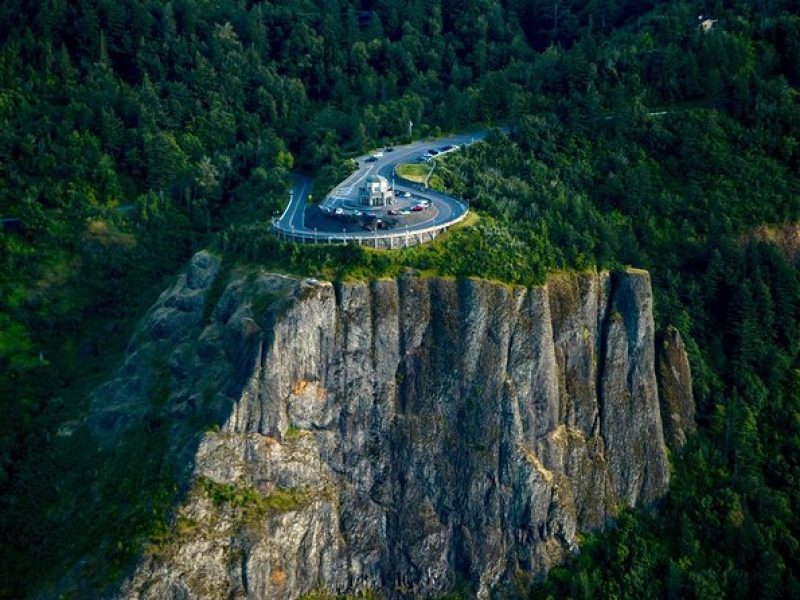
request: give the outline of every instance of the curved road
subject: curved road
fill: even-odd
[[[396,146],[389,152],[383,151],[383,156],[371,163],[366,160],[373,155],[369,154],[357,158],[359,169],[333,189],[327,199],[357,199],[360,182],[373,172],[379,174],[391,181],[396,166],[401,163],[414,161],[429,148],[438,148],[447,145],[465,145],[482,139],[487,135],[488,129],[474,132]],[[430,200],[437,208],[437,213],[429,220],[391,230],[365,231],[357,233],[359,238],[381,238],[401,231],[411,233],[433,227],[442,226],[461,218],[469,209],[464,202],[456,198],[398,178],[395,182],[395,192],[412,192],[414,196]],[[295,175],[295,184],[290,193],[290,201],[283,213],[273,224],[276,228],[288,234],[303,235],[340,239],[353,237],[353,234],[344,234],[340,232],[316,231],[305,226],[305,211],[312,180],[308,177]]]

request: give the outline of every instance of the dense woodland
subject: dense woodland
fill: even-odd
[[[800,338],[800,281],[796,267],[776,246],[753,239],[756,225],[795,224],[800,216],[800,13],[792,0],[689,2],[490,0],[295,0],[291,1],[9,0],[0,3],[0,364],[0,596],[12,598],[59,588],[90,598],[117,582],[133,559],[163,536],[177,493],[172,464],[162,459],[166,433],[158,414],[116,448],[99,451],[79,423],[87,409],[87,394],[117,360],[137,318],[194,250],[211,245],[231,263],[249,261],[292,272],[344,277],[390,274],[408,268],[459,276],[477,275],[525,285],[541,282],[548,269],[638,266],[653,272],[658,325],[677,325],[690,347],[701,430],[673,462],[672,492],[656,510],[624,513],[609,532],[587,536],[580,556],[538,583],[520,577],[507,592],[520,597],[800,597]],[[444,185],[470,200],[480,220],[432,245],[390,254],[358,248],[297,247],[279,242],[269,232],[268,218],[283,206],[292,170],[331,178],[351,155],[404,139],[411,119],[415,137],[489,123],[510,127],[441,164]],[[700,13],[718,19],[708,32],[697,27]]]

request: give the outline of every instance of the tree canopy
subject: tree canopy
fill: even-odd
[[[701,429],[674,463],[672,492],[656,513],[626,512],[608,533],[589,536],[579,557],[530,589],[527,581],[509,594],[561,597],[709,597],[798,596],[798,435],[800,352],[796,336],[800,290],[795,264],[773,245],[753,239],[756,226],[795,225],[800,215],[800,103],[800,16],[790,0],[709,2],[534,0],[302,0],[291,2],[156,0],[8,0],[0,4],[0,245],[0,596],[14,598],[52,588],[83,557],[82,595],[95,596],[115,583],[148,541],[163,532],[176,493],[171,465],[161,462],[165,439],[153,430],[100,453],[84,430],[68,438],[57,432],[86,415],[87,394],[119,357],[134,321],[193,250],[211,245],[230,262],[257,262],[279,270],[333,277],[374,276],[411,269],[457,276],[481,276],[524,285],[540,283],[549,269],[613,268],[628,264],[652,270],[658,324],[678,326],[690,350]],[[335,179],[355,154],[406,139],[410,120],[416,137],[483,124],[505,124],[510,129],[443,160],[437,172],[447,188],[468,200],[480,217],[475,226],[458,229],[438,243],[393,254],[354,247],[297,247],[272,237],[267,219],[283,207],[293,169]],[[707,31],[698,26],[700,14],[716,20]]]

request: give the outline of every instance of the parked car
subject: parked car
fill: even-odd
[[[409,192],[405,192],[404,194],[403,192],[403,197],[408,198],[409,198],[413,195]]]
[[[376,162],[377,160],[377,158],[373,156],[369,157],[370,158],[365,159],[365,162],[370,162],[368,163]]]
[[[394,150],[394,148],[392,147],[386,147],[385,150],[385,152],[393,152]]]
[[[383,152],[379,151],[373,154],[372,157],[376,159],[383,157]]]
[[[398,214],[406,216],[411,214],[412,213],[408,210],[403,210]]]
[[[388,212],[389,215],[396,216],[398,213],[399,212],[395,209],[390,209]]]
[[[362,211],[358,210],[356,210],[354,214],[354,215],[358,217],[363,215]]]
[[[341,208],[336,208],[335,210],[335,214],[338,215],[342,215],[344,214],[344,210]]]
[[[425,207],[421,205],[417,204],[411,208],[411,211],[416,212],[422,211],[425,210]]]

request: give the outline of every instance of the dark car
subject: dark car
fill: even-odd
[[[394,148],[392,147],[386,147],[385,150],[385,152],[393,152],[394,150]]]
[[[377,160],[377,158],[373,156],[369,157],[370,158],[365,159],[365,162],[370,162],[368,163],[376,162]]]

